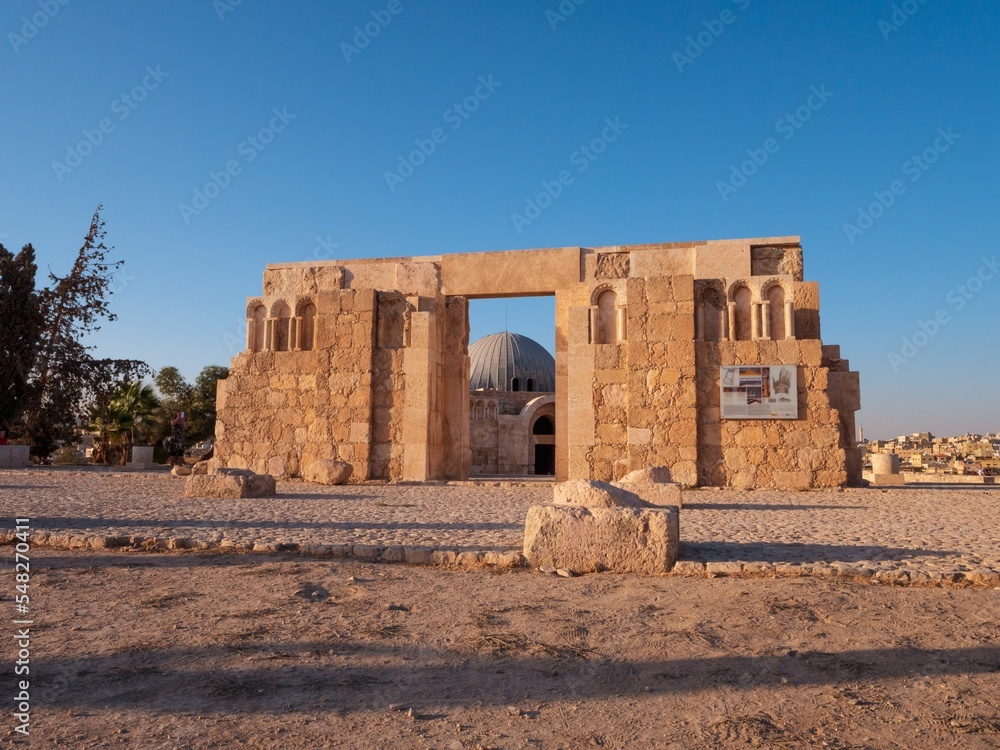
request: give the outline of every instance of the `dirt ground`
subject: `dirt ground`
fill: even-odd
[[[898,587],[807,578],[643,578],[605,574],[565,579],[529,570],[447,569],[247,554],[75,552],[33,549],[30,747],[253,748],[1000,748],[1000,589]],[[5,743],[24,747],[6,710]],[[13,580],[3,604],[12,610]]]

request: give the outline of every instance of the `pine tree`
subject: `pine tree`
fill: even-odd
[[[114,321],[116,317],[109,308],[114,273],[124,261],[110,262],[107,257],[110,251],[104,243],[106,234],[98,205],[83,244],[69,273],[65,277],[49,272],[50,286],[39,293],[44,318],[25,418],[25,428],[31,440],[33,454],[44,457],[48,455],[59,439],[69,439],[85,412],[83,404],[106,405],[123,383],[138,380],[151,372],[147,364],[137,360],[95,359],[91,354],[92,348],[81,341],[88,334],[98,331],[103,320]]]

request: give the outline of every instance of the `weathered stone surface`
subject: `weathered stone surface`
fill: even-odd
[[[613,484],[592,480],[574,480],[555,485],[553,504],[563,506],[575,506],[591,508],[644,508],[650,504],[634,492]]]
[[[531,507],[527,514],[523,555],[533,567],[545,565],[568,570],[578,574],[601,571],[652,574],[669,572],[677,559],[679,542],[679,511],[672,508],[659,509],[608,507],[587,508],[551,505]]]
[[[621,479],[611,484],[616,487],[620,488],[638,496],[647,503],[654,506],[674,506],[678,508],[682,508],[682,500],[681,485],[670,482],[670,472],[668,468],[663,466],[634,470]]]
[[[193,475],[205,475],[209,473],[210,466],[208,461],[200,461],[190,468]]]
[[[276,481],[271,475],[258,475],[246,470],[220,469],[216,473],[200,475],[192,475],[187,478],[184,493],[184,497],[213,498],[248,498],[274,496],[276,491]]]
[[[305,475],[314,462],[339,460],[350,464],[354,480],[418,481],[467,478],[471,474],[519,474],[552,468],[560,479],[614,480],[643,467],[664,466],[677,484],[753,488],[838,486],[858,477],[854,414],[860,405],[860,381],[837,349],[820,341],[818,284],[802,280],[802,250],[798,237],[768,237],[692,243],[543,250],[272,265],[266,269],[263,293],[247,300],[247,350],[234,357],[228,379],[219,383],[216,454],[221,464],[282,477]],[[557,370],[551,408],[556,430],[533,433],[534,407],[490,393],[469,393],[467,296],[554,293],[556,297]],[[722,420],[720,366],[794,366],[799,375],[797,420]],[[533,387],[516,391],[533,403]]]
[[[176,477],[181,476],[190,476],[193,471],[191,467],[184,465],[178,465],[173,467],[171,471],[171,475]]]
[[[656,466],[634,470],[615,483],[616,485],[631,484],[655,484],[670,483],[671,480],[669,468],[664,466]]]
[[[303,473],[303,478],[307,481],[319,484],[332,485],[339,485],[345,483],[351,476],[353,469],[351,464],[330,459],[325,459],[312,462],[308,465]]]

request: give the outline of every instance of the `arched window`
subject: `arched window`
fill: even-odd
[[[253,308],[248,325],[252,326],[251,341],[251,349],[254,353],[263,351],[264,347],[266,327],[266,307],[262,304],[258,304]]]
[[[290,347],[290,338],[291,311],[288,305],[281,301],[273,310],[272,316],[273,320],[272,347],[272,351],[288,351]]]
[[[533,392],[535,389],[534,385],[534,381],[532,378],[528,378],[526,382],[526,390],[529,392]]]
[[[299,309],[299,316],[301,320],[298,332],[299,344],[299,349],[305,351],[309,351],[313,349],[315,338],[315,328],[317,311],[316,306],[307,300],[304,304],[300,302]]]
[[[752,310],[752,294],[749,288],[745,286],[740,286],[736,291],[734,295],[735,311],[735,324],[732,339],[740,341],[749,341],[752,337],[752,324],[751,320]]]
[[[618,342],[616,318],[617,296],[615,290],[607,289],[600,293],[597,298],[597,334],[595,343],[604,344],[613,344]]]
[[[514,377],[511,382],[511,390],[515,392],[520,391],[520,381],[518,377]]]
[[[770,304],[769,316],[770,334],[772,340],[783,340],[787,338],[785,330],[785,295],[783,287],[779,284],[775,284],[767,290],[767,299]]]

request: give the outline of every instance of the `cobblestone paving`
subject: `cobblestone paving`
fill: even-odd
[[[494,482],[411,485],[373,484],[325,487],[298,482],[279,482],[277,498],[237,500],[199,500],[182,498],[184,480],[155,472],[36,469],[0,471],[0,513],[7,521],[0,538],[11,542],[14,517],[30,517],[35,544],[57,547],[228,548],[264,551],[294,550],[319,556],[353,556],[394,561],[452,563],[511,562],[520,551],[527,507],[551,500],[551,484]],[[681,521],[681,560],[675,572],[692,575],[762,574],[872,577],[889,583],[935,583],[963,581],[1000,587],[1000,489],[981,488],[852,489],[807,492],[698,490],[685,492]]]

